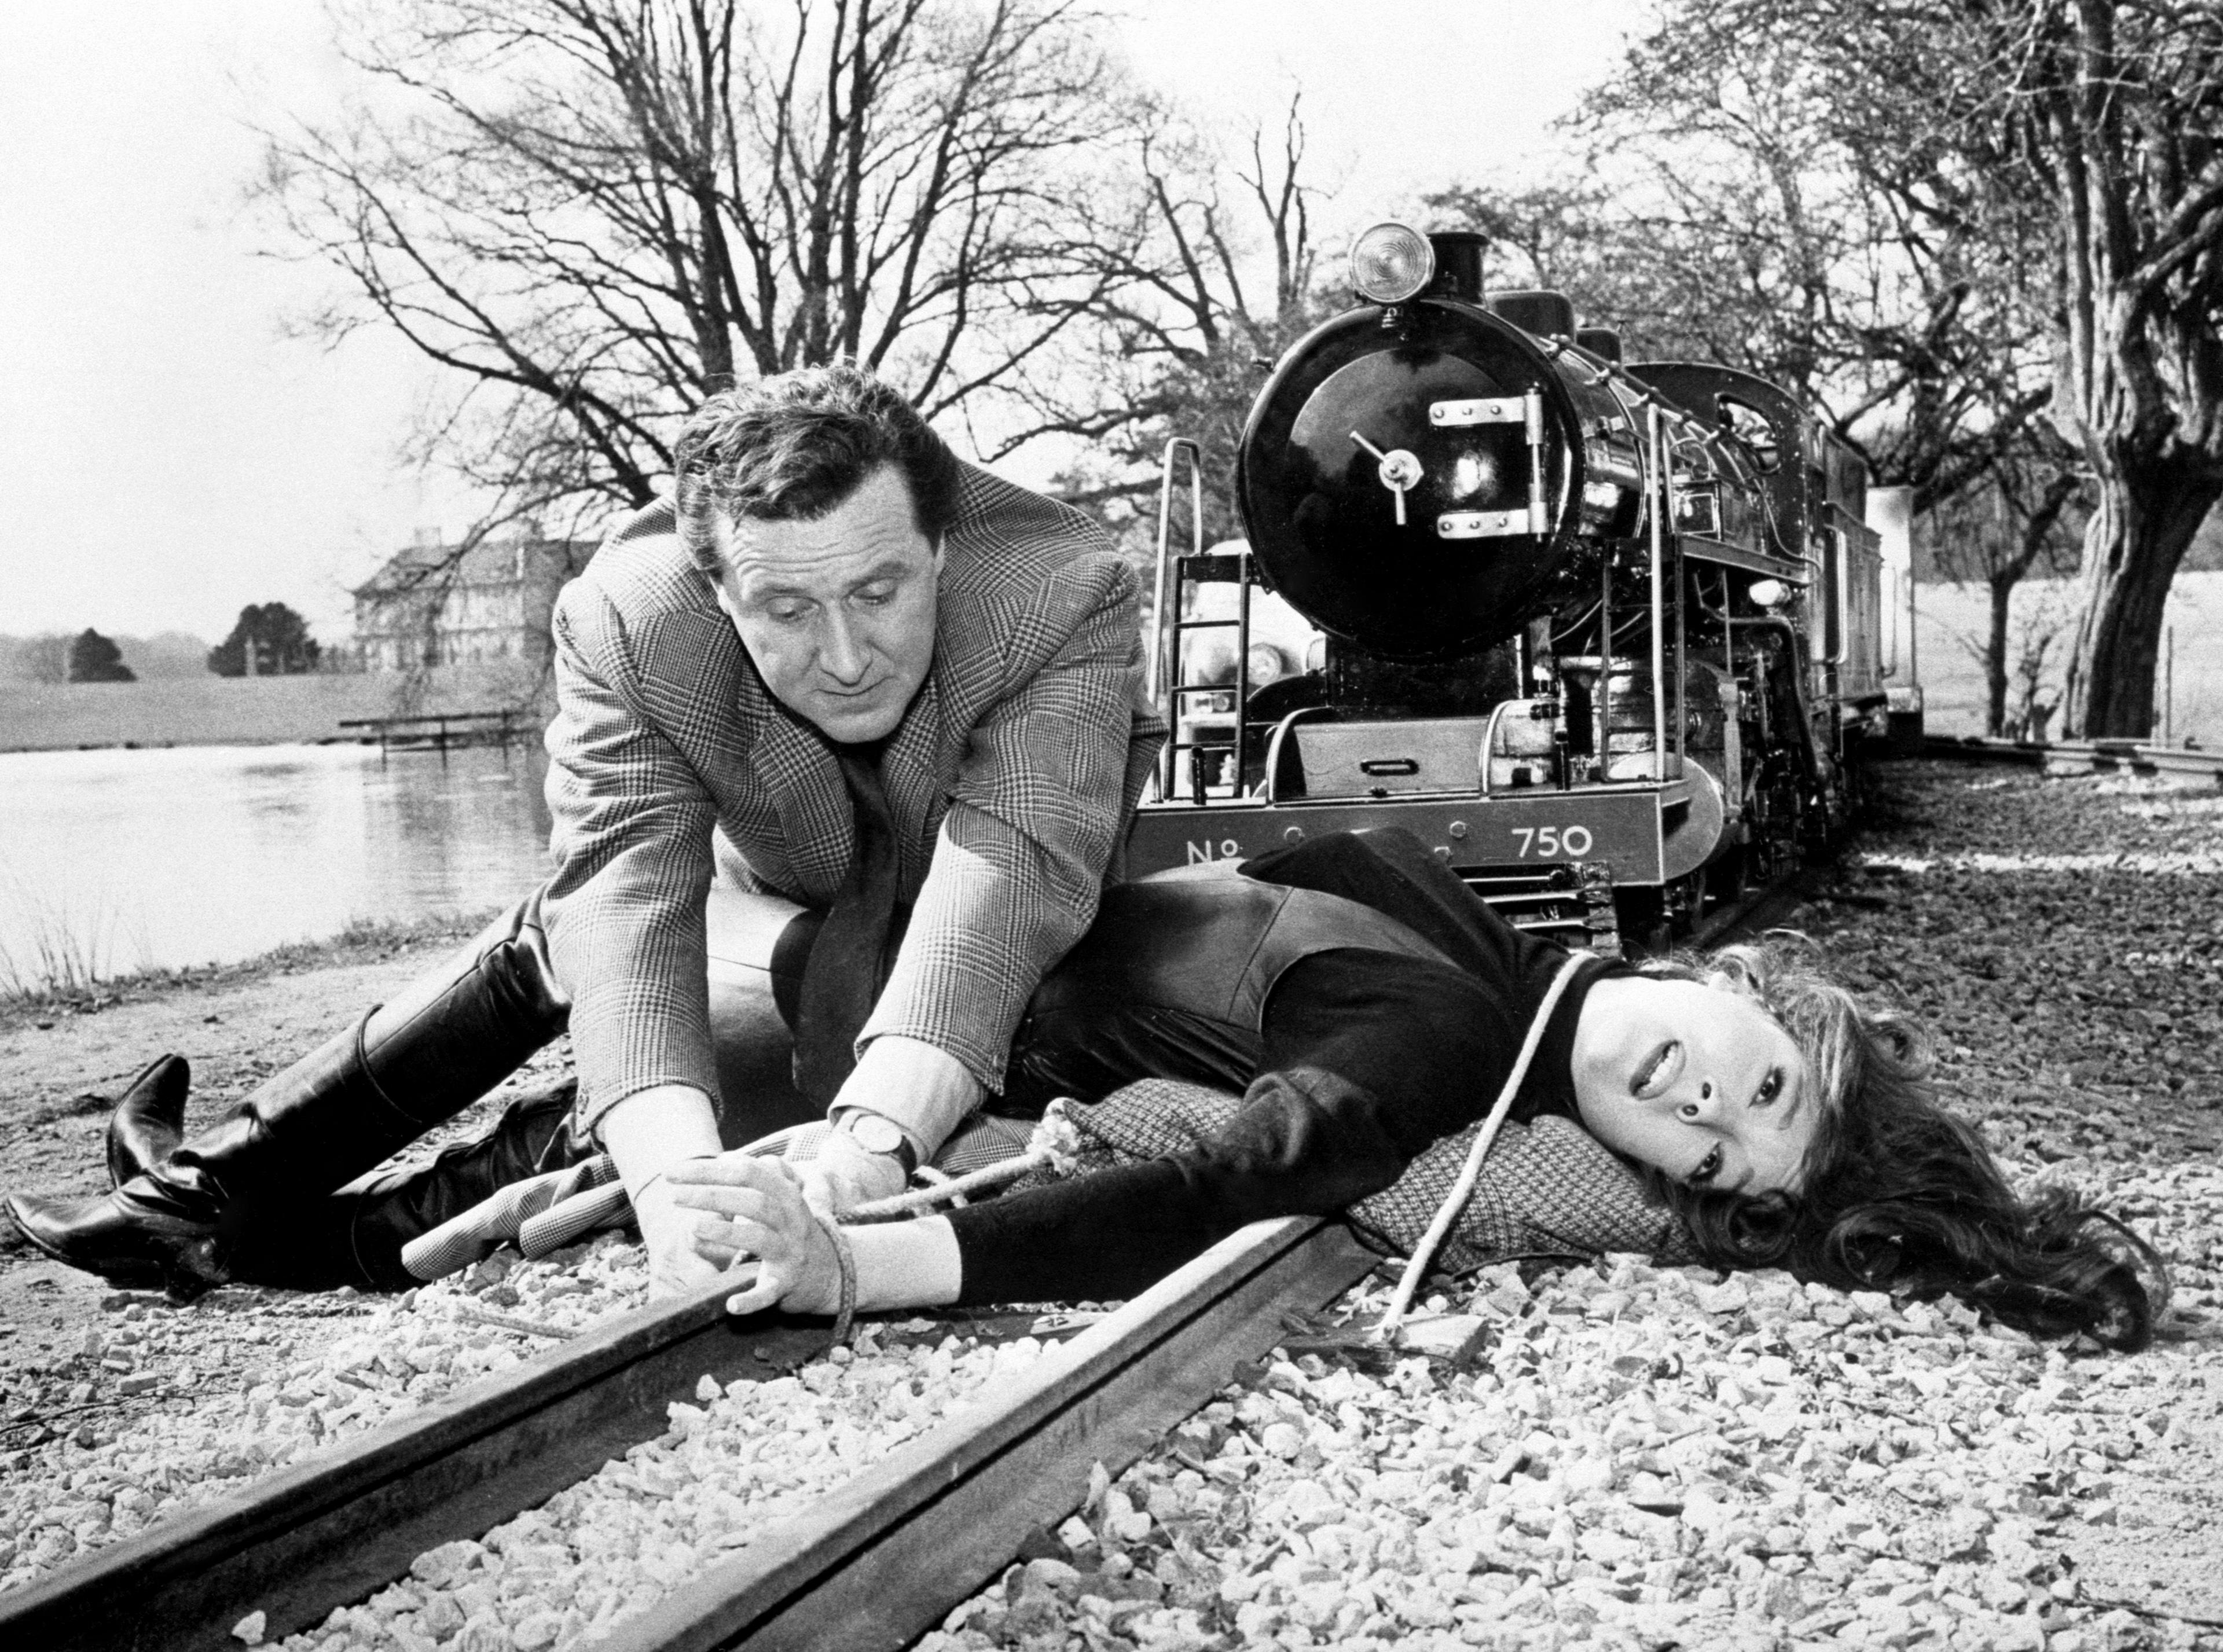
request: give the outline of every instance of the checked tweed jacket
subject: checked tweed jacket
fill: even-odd
[[[848,793],[822,736],[771,698],[677,532],[673,506],[664,500],[623,522],[559,600],[554,620],[558,711],[546,734],[556,871],[543,904],[551,963],[571,1007],[583,1124],[638,1090],[673,1082],[718,1095],[708,1017],[704,903],[715,864],[747,887],[821,907],[832,903],[851,861],[854,836]],[[999,1089],[1013,1028],[1040,977],[1087,927],[1165,728],[1143,702],[1135,576],[1098,528],[1077,512],[967,466],[940,575],[935,657],[927,680],[885,751],[883,780],[900,842],[902,894],[914,911],[891,976],[859,1040],[903,1033],[949,1052],[992,1091]]]

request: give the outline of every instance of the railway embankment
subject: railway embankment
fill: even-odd
[[[2047,1652],[2223,1645],[2223,1579],[2213,1564],[2223,1488],[2223,795],[1922,763],[1886,769],[1870,828],[1799,917],[1860,983],[1899,996],[1934,1032],[1941,1082],[2024,1182],[2072,1184],[2140,1228],[2169,1258],[2177,1290],[2153,1348],[2130,1357],[2007,1333],[1962,1309],[1610,1258],[1593,1266],[1502,1266],[1433,1298],[1438,1355],[1383,1356],[1327,1321],[1307,1325],[1087,1502],[926,1640],[934,1648],[1305,1645],[2023,1647]],[[450,1392],[639,1299],[637,1249],[608,1237],[545,1263],[487,1266],[403,1298],[310,1297],[228,1288],[186,1310],[65,1276],[19,1248],[0,1253],[0,1593]],[[289,1645],[490,1652],[582,1643],[641,1611],[781,1511],[929,1428],[1038,1355],[1032,1341],[915,1316],[871,1333],[842,1360],[704,1388],[671,1413],[670,1429],[542,1509],[439,1551]],[[206,1112],[425,960],[408,950],[336,969],[172,989],[76,1016],[0,1027],[7,1184],[94,1185],[99,1117],[70,1098],[121,1077],[155,1048],[196,1040]]]

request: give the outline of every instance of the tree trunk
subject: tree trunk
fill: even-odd
[[[2011,599],[2021,571],[2018,568],[2010,574],[1994,573],[1989,581],[1989,625],[1984,660],[1987,696],[1987,733],[1995,738],[2005,732],[2010,669],[2008,656]]]
[[[2181,450],[2174,461],[2107,469],[2100,478],[2100,506],[2088,524],[2084,550],[2082,602],[2068,675],[2065,730],[2086,738],[2149,738],[2154,721],[2156,671],[2166,600],[2181,560],[2210,509],[2223,493],[2223,477],[2205,455]]]

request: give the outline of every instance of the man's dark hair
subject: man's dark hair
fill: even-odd
[[[681,537],[696,563],[715,576],[721,571],[712,528],[713,519],[814,520],[841,506],[864,481],[885,466],[896,466],[907,483],[916,527],[937,542],[955,512],[961,467],[949,448],[899,393],[853,363],[789,371],[713,397],[690,418],[679,438],[674,461],[677,521]]]

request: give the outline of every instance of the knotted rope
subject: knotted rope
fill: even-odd
[[[1025,1151],[955,1178],[940,1177],[927,1185],[860,1205],[846,1215],[849,1222],[874,1222],[912,1215],[946,1203],[962,1206],[971,1194],[1011,1183],[1039,1168],[1061,1177],[1073,1173],[1081,1145],[1081,1135],[1066,1109],[1075,1104],[1071,1098],[1061,1097],[1051,1102],[1035,1127]],[[930,1173],[922,1167],[921,1177]]]

